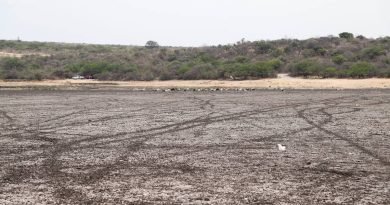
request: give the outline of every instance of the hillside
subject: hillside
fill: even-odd
[[[0,79],[21,79],[32,80],[69,78],[77,74],[88,76],[101,80],[163,80],[182,79],[186,80],[209,79],[254,79],[275,77],[277,73],[287,72],[294,76],[327,78],[331,77],[348,78],[390,77],[390,37],[371,39],[360,36],[355,37],[349,33],[342,33],[338,37],[330,36],[303,40],[285,39],[270,41],[241,41],[231,45],[223,45],[204,47],[163,47],[154,42],[149,42],[145,47],[135,46],[50,43],[0,40]]]

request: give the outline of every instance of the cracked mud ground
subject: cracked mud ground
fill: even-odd
[[[390,204],[390,90],[320,91],[297,91],[207,92],[170,92],[86,91],[0,91],[0,204],[250,204]],[[277,144],[287,145],[286,151],[278,151]]]

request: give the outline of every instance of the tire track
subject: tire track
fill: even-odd
[[[0,128],[3,128],[5,130],[9,130],[8,126],[14,126],[14,124],[15,120],[11,117],[10,117],[6,111],[2,110],[0,110],[0,119],[1,117],[5,119],[7,121],[4,123],[0,124]],[[1,132],[0,135],[1,137]]]
[[[175,149],[180,149],[180,153],[170,154],[152,160],[148,159],[135,165],[126,161],[129,156],[134,152],[143,151],[156,148],[145,144],[149,140],[166,134],[170,134],[195,128],[205,129],[207,125],[220,122],[240,120],[255,116],[262,113],[273,112],[284,109],[310,105],[314,103],[323,103],[326,107],[316,108],[312,108],[326,117],[319,123],[312,121],[305,115],[309,108],[298,112],[298,116],[306,121],[311,126],[293,132],[299,133],[303,131],[321,127],[333,121],[333,115],[346,113],[329,113],[330,103],[340,100],[352,98],[356,98],[356,95],[347,96],[297,103],[286,104],[225,114],[216,115],[216,112],[207,112],[215,108],[211,100],[200,100],[200,108],[207,113],[198,117],[192,119],[161,126],[152,127],[135,131],[126,132],[122,132],[110,135],[94,135],[88,136],[84,139],[73,140],[69,142],[53,141],[51,147],[45,148],[46,152],[38,157],[47,157],[42,165],[34,167],[17,168],[9,172],[8,178],[16,178],[15,182],[19,182],[32,176],[27,173],[28,169],[34,168],[34,173],[39,172],[43,172],[38,176],[42,178],[48,177],[58,199],[63,200],[68,197],[67,203],[88,202],[86,196],[76,197],[82,195],[75,190],[66,188],[67,183],[71,182],[80,185],[92,185],[109,176],[114,171],[122,169],[130,169],[134,166],[139,166],[143,163],[146,168],[162,171],[150,174],[150,177],[157,177],[166,170],[176,169],[185,172],[191,172],[197,168],[185,163],[177,163],[165,165],[153,165],[160,160],[166,158],[182,156],[193,154],[212,148],[229,149],[255,149],[259,146],[237,145],[217,145],[197,147],[174,146]],[[59,161],[59,157],[67,152],[102,146],[118,142],[122,143],[127,149],[119,154],[121,155],[111,163],[104,163],[100,166],[96,166],[98,169],[88,173],[69,175],[63,173],[60,169],[67,168]],[[96,122],[100,120],[112,120],[122,115],[117,115],[96,119]],[[82,126],[87,124],[78,123],[73,126]],[[349,112],[351,113],[360,111],[360,108]],[[45,138],[38,139],[42,141],[49,140]],[[145,106],[144,110],[150,108],[150,106]],[[337,108],[337,102],[334,106],[333,108]],[[69,125],[63,124],[64,128]],[[345,173],[334,173],[342,175]],[[331,173],[334,170],[327,170]],[[266,140],[270,138],[263,138]]]
[[[14,120],[14,119],[8,115],[6,111],[2,110],[0,110],[0,114],[6,119],[8,120],[6,121],[13,122]]]
[[[323,132],[338,139],[346,142],[363,153],[364,153],[376,159],[382,164],[388,166],[390,166],[390,162],[385,158],[376,153],[357,143],[351,139],[347,137],[341,135],[333,131],[324,128],[324,125],[328,123],[332,120],[333,116],[333,114],[331,114],[326,111],[327,108],[322,108],[318,110],[326,116],[327,116],[327,120],[323,123],[316,123],[305,116],[306,109],[301,110],[298,112],[298,116],[306,121],[307,123]],[[359,111],[362,109],[355,109],[355,111]],[[342,112],[338,113],[336,114],[342,114]],[[347,113],[351,113],[350,110],[349,112],[345,112]]]

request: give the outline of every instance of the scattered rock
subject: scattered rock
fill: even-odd
[[[280,145],[282,144],[277,144],[279,152],[280,151],[285,151],[286,150],[286,146]]]

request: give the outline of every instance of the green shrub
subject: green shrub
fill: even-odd
[[[339,76],[338,75],[338,69],[334,67],[329,67],[325,68],[321,73],[321,76],[325,78],[330,78]]]
[[[249,59],[247,57],[241,56],[237,56],[239,57],[236,57],[234,61],[238,63],[245,63],[249,62]]]
[[[302,60],[292,65],[290,68],[291,75],[296,76],[301,76],[305,77],[312,76],[320,76],[323,66],[319,63],[317,61],[309,59],[310,60]]]
[[[340,65],[347,61],[347,60],[343,55],[339,54],[337,55],[336,55],[332,57],[332,61],[336,64]]]
[[[4,70],[22,70],[25,66],[25,61],[24,63],[21,59],[12,57],[6,57],[8,58],[3,58],[0,64],[0,68]]]
[[[72,72],[71,72],[67,70],[61,69],[58,69],[54,70],[51,74],[51,78],[61,78],[59,79],[67,78],[71,78],[72,76]]]
[[[279,57],[283,55],[284,53],[284,49],[278,48],[276,49],[273,51],[272,51],[271,55],[274,57]]]
[[[316,54],[314,50],[312,49],[305,49],[302,51],[302,55],[306,58],[308,58],[316,56]]]
[[[0,76],[5,79],[25,79],[22,74],[23,71],[26,67],[26,63],[20,59],[18,58],[13,58],[5,57],[7,58],[2,58],[0,62]]]
[[[182,75],[187,72],[191,69],[191,66],[188,64],[185,64],[181,65],[177,72],[178,72],[179,75]]]
[[[42,72],[37,70],[27,69],[25,70],[24,70],[20,73],[18,77],[19,79],[32,80],[43,80],[44,76]]]
[[[159,80],[171,80],[176,78],[176,73],[175,73],[176,71],[174,69],[170,70],[169,68],[165,68],[164,70],[163,68],[159,76]]]
[[[353,40],[353,34],[347,33],[339,36],[351,40],[346,40],[335,37],[324,37],[305,40],[284,39],[269,41],[243,41],[236,45],[193,47],[172,47],[156,48],[154,42],[147,43],[154,49],[148,49],[142,46],[98,45],[50,43],[8,41],[0,40],[0,52],[23,53],[35,53],[36,55],[23,56],[22,58],[12,58],[0,57],[0,78],[17,79],[54,79],[69,78],[76,74],[85,75],[93,75],[96,79],[109,80],[194,79],[216,79],[229,78],[231,74],[239,79],[252,78],[273,77],[276,72],[291,71],[291,75],[334,77],[367,76],[364,72],[351,66],[352,62],[356,62],[360,60],[366,61],[376,66],[375,72],[369,72],[369,75],[388,76],[390,61],[387,53],[390,51],[390,38],[365,39],[360,37]],[[51,55],[43,58],[39,53]],[[328,67],[333,64],[333,68]]]
[[[380,46],[376,46],[374,47],[363,49],[362,54],[363,59],[374,59],[379,56],[384,55],[386,55],[386,52],[384,48]]]
[[[190,64],[185,64],[178,70],[179,78],[181,79],[190,80],[209,79],[217,79],[219,75],[219,71],[216,66],[211,63],[197,63],[199,64],[192,63],[188,63]]]
[[[376,73],[376,69],[372,64],[365,62],[360,62],[353,64],[347,71],[347,72],[350,77],[357,78],[365,78],[374,76]]]
[[[18,72],[16,70],[12,70],[4,71],[6,70],[1,70],[1,75],[3,79],[24,79],[20,77],[19,78]]]
[[[209,54],[205,52],[201,52],[197,57],[197,59],[200,59],[198,60],[204,63],[207,63],[212,62],[216,59],[210,55]]]
[[[382,70],[378,72],[378,75],[379,77],[390,78],[390,67],[387,68]]]
[[[283,62],[281,60],[277,59],[271,59],[273,60],[264,61],[257,63],[259,64],[263,64],[263,67],[267,67],[267,69],[271,69],[277,71],[279,71],[281,67],[283,64]]]
[[[275,64],[275,62],[258,62],[260,63],[256,63],[252,69],[253,69],[250,74],[251,78],[252,77],[262,78],[275,77],[276,74],[275,69],[277,67]]]
[[[105,62],[82,62],[84,63],[80,63],[67,66],[67,70],[75,74],[87,75],[94,76],[98,74],[105,73],[103,72],[121,73],[123,74],[129,72],[133,72],[136,68],[135,66],[129,65],[126,66],[118,64]]]
[[[265,54],[269,53],[273,50],[273,46],[269,42],[263,41],[258,41],[256,42],[255,43],[255,49],[256,53],[261,54]]]
[[[326,55],[327,51],[327,50],[321,47],[316,47],[313,49],[316,54],[316,55],[321,56],[322,56]]]
[[[247,79],[248,77],[261,78],[275,77],[276,73],[276,70],[280,68],[281,64],[282,64],[280,60],[275,59],[275,60],[256,62],[258,63],[233,63],[226,65],[224,71],[225,77],[229,77],[231,76],[235,78],[243,79]]]
[[[152,72],[148,70],[149,71],[142,72],[138,80],[146,81],[150,81],[155,80],[155,76]]]

